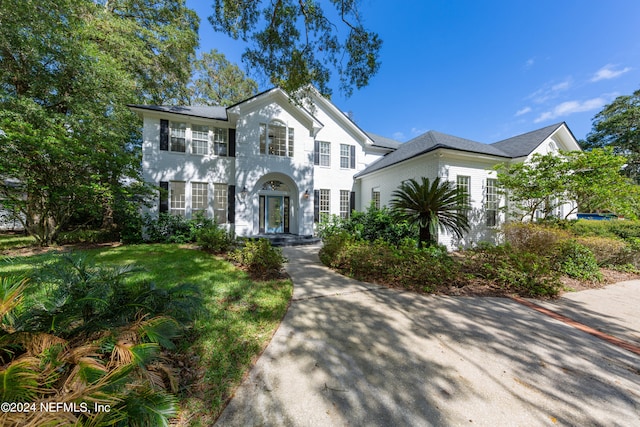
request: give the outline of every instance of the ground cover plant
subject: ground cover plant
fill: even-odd
[[[155,413],[159,418],[152,420],[149,425],[161,425],[171,416],[171,423],[181,425],[211,425],[253,361],[266,344],[285,312],[293,288],[289,280],[254,281],[243,271],[222,259],[196,249],[173,244],[145,245],[84,249],[66,261],[61,261],[59,251],[7,258],[0,262],[0,276],[28,277],[31,284],[23,285],[21,280],[11,282],[14,287],[21,285],[18,314],[37,313],[23,328],[29,327],[31,332],[45,333],[60,350],[54,360],[52,346],[31,350],[41,361],[46,356],[67,368],[65,374],[77,372],[70,382],[94,378],[122,379],[133,375],[139,382],[146,378],[153,379],[151,383],[137,387],[136,399],[124,399],[123,402],[147,402],[149,408],[157,404]],[[100,370],[111,368],[114,350],[128,344],[134,367],[101,376]],[[4,352],[0,375],[6,375],[10,354],[26,355],[26,347],[16,343],[11,353]],[[80,392],[81,397],[94,396],[104,384],[97,380]],[[129,304],[149,310],[146,316],[139,310],[133,318],[124,315]],[[61,294],[80,294],[83,288],[92,298],[62,298]],[[62,312],[76,312],[74,319],[63,320]],[[85,366],[64,355],[79,355]],[[64,289],[71,278],[78,289]],[[22,364],[16,374],[35,367]],[[48,276],[48,286],[34,286]],[[120,424],[134,425],[130,419],[120,418]],[[63,279],[50,279],[57,269]],[[110,395],[104,394],[99,402],[108,403]],[[85,345],[88,341],[100,344],[90,348]],[[122,416],[122,412],[112,411],[111,416]],[[3,387],[4,394],[15,387]],[[37,393],[31,399],[45,398]],[[105,280],[113,286],[103,287]],[[13,333],[5,328],[3,334]]]

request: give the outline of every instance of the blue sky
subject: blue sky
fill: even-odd
[[[577,139],[583,139],[591,129],[593,116],[619,95],[628,95],[640,88],[640,0],[362,0],[361,10],[365,26],[378,33],[383,40],[380,71],[365,88],[358,90],[349,98],[343,97],[335,83],[332,101],[343,111],[350,112],[358,125],[365,130],[404,142],[429,130],[433,130],[486,143],[494,142],[565,120]],[[187,5],[197,11],[201,18],[200,49],[206,51],[215,48],[240,65],[244,44],[215,33],[206,19],[212,4],[206,0],[187,0]],[[260,76],[252,75],[264,90],[270,87]]]

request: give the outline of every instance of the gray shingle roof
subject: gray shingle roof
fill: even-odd
[[[402,144],[395,140],[385,137],[369,132],[365,132],[369,138],[373,141],[374,145],[379,147],[392,149],[396,149]]]
[[[558,123],[537,130],[513,137],[492,144],[490,145],[505,153],[512,158],[524,157],[529,155],[533,151],[546,139],[565,123]]]
[[[433,131],[429,131],[399,146],[397,150],[384,156],[356,175],[358,177],[387,167],[440,148],[450,149],[459,151],[476,153],[508,158],[508,155],[496,148],[490,145]]]
[[[179,114],[187,116],[227,121],[228,119],[226,107],[218,106],[168,106],[146,105],[128,105],[129,107],[176,114]]]
[[[441,148],[465,152],[481,154],[505,158],[515,158],[527,156],[560,127],[565,123],[560,123],[510,138],[491,144],[486,144],[433,131],[421,135],[399,146],[397,150],[386,155],[355,175],[356,178],[435,150]]]

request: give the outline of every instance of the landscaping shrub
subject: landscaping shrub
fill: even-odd
[[[372,243],[355,239],[343,232],[330,237],[325,241],[325,245],[320,252],[320,259],[324,264],[358,280],[380,283],[392,286],[423,292],[433,292],[438,285],[455,282],[459,271],[458,265],[452,260],[444,247],[418,248],[412,239],[403,240],[396,246],[381,239]]]
[[[247,240],[242,248],[236,250],[229,255],[231,259],[246,267],[249,273],[256,278],[266,279],[277,278],[286,260],[280,248],[273,247],[268,239],[259,239],[257,240]]]
[[[365,212],[354,211],[350,218],[344,219],[334,216],[330,219],[319,224],[318,229],[318,235],[323,241],[333,235],[344,231],[358,240],[364,240],[370,242],[374,242],[381,239],[397,246],[406,238],[417,238],[417,231],[405,221],[401,221],[394,217],[391,211],[385,207],[378,209],[371,205]]]
[[[558,243],[571,237],[570,233],[562,230],[538,224],[525,222],[512,222],[503,226],[503,230],[506,242],[514,249],[518,251],[534,253],[543,255],[548,254],[551,248],[555,247]]]
[[[575,237],[575,241],[591,250],[599,266],[607,266],[633,263],[633,252],[630,245],[621,240],[613,238],[593,236]]]
[[[335,268],[334,264],[335,264],[338,255],[348,241],[352,241],[353,239],[345,230],[339,230],[323,237],[323,245],[319,252],[319,257],[321,262],[326,265]]]
[[[157,219],[147,215],[145,218],[145,227],[146,241],[152,243],[188,243],[194,241],[193,228],[190,223],[190,220],[182,216],[165,213],[160,213]]]
[[[575,234],[579,236],[592,236],[613,238],[617,238],[629,241],[632,239],[640,239],[640,221],[624,220],[578,220],[570,224],[570,230]]]
[[[197,232],[202,229],[216,226],[215,221],[206,217],[201,214],[196,214],[193,218],[189,219],[182,216],[165,213],[161,213],[157,218],[153,218],[149,215],[145,215],[145,227],[146,241],[150,243],[179,243],[177,244],[196,242]]]
[[[485,278],[492,280],[522,296],[556,296],[561,288],[558,273],[552,270],[549,258],[535,253],[514,250],[509,244],[495,246],[486,244],[469,251],[469,259],[471,270]]]
[[[232,246],[234,242],[234,238],[233,233],[214,223],[196,230],[195,234],[197,243],[203,250],[217,254],[227,252]]]
[[[553,262],[554,269],[570,277],[586,280],[600,281],[602,278],[596,258],[589,248],[572,239],[561,242],[558,246],[555,252]]]

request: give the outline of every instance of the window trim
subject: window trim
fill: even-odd
[[[169,204],[168,208],[169,208],[168,212],[172,215],[176,215],[186,217],[186,209],[187,205],[186,200],[186,181],[169,181],[169,193],[168,198]],[[175,200],[174,196],[179,194],[176,190],[176,184],[182,184],[182,200]],[[174,207],[179,204],[183,207]]]
[[[184,154],[188,153],[187,152],[187,129],[190,128],[187,122],[169,121],[168,149],[169,152]],[[183,139],[183,150],[177,150],[173,149],[174,145],[174,138],[179,139]],[[180,137],[174,136],[174,131],[181,130],[184,136]]]
[[[266,155],[280,157],[294,158],[295,141],[295,135],[294,128],[288,127],[286,123],[279,119],[273,119],[266,123],[260,123],[259,148],[259,153],[262,155]],[[268,137],[271,129],[282,128],[284,131],[284,135],[282,135],[282,141],[278,142],[278,146],[269,142],[273,139]],[[270,148],[273,146],[277,147],[279,152],[284,154],[278,154]]]
[[[318,155],[319,157],[318,166],[329,168],[331,167],[331,141],[318,141]],[[323,152],[323,144],[327,148],[326,152]],[[327,164],[323,164],[323,159],[325,159]]]
[[[499,222],[498,211],[499,213],[499,197],[497,185],[497,179],[493,178],[487,178],[486,182],[485,197],[485,225],[488,227],[497,227]]]
[[[348,190],[340,190],[340,201],[339,206],[340,210],[339,213],[341,218],[346,219],[350,218],[351,196],[351,192]]]
[[[191,154],[201,156],[207,156],[209,153],[209,148],[211,136],[211,128],[207,125],[191,124],[190,122],[189,127],[191,135]],[[203,153],[196,152],[195,148],[196,146],[195,141],[205,141],[204,147],[205,149]],[[206,134],[206,138],[195,138],[194,133]],[[206,132],[202,130],[194,130],[194,127],[199,127],[206,130]]]

